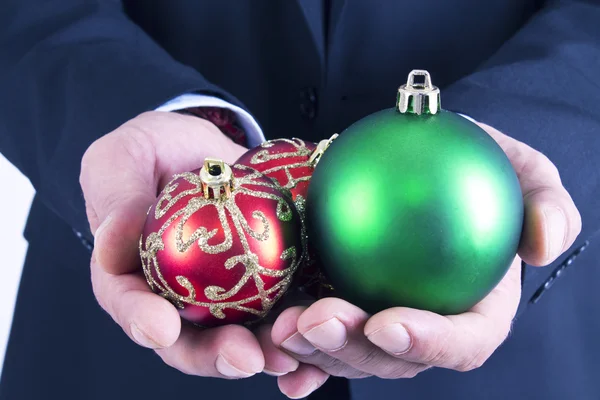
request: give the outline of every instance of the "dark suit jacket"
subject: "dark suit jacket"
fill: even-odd
[[[0,399],[61,398],[65,399],[254,398],[280,398],[273,378],[262,376],[234,382],[188,377],[165,366],[152,352],[135,346],[96,304],[89,284],[89,251],[81,244],[91,242],[78,175],[83,152],[96,139],[132,117],[187,92],[209,93],[244,107],[256,117],[269,138],[294,136],[315,140],[332,135],[367,114],[394,105],[395,91],[413,68],[428,69],[442,90],[442,107],[473,116],[541,150],[559,167],[564,183],[581,211],[585,227],[571,250],[545,270],[524,267],[523,298],[513,334],[482,369],[463,374],[440,369],[428,371],[411,380],[384,381],[373,378],[350,383],[353,399],[393,398],[420,399],[600,399],[599,365],[600,341],[599,246],[594,242],[600,227],[600,162],[600,5],[597,1],[473,0],[285,0],[172,0],[122,1],[112,0],[4,0],[0,8],[0,151],[30,178],[37,191],[25,235],[30,243],[0,389]],[[560,275],[564,275],[553,290],[541,297]],[[11,188],[3,185],[0,195],[11,196]]]

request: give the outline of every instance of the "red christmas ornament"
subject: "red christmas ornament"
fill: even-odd
[[[297,279],[298,285],[308,293],[316,297],[322,297],[330,287],[325,281],[324,277],[309,250],[304,225],[305,201],[311,177],[320,157],[331,143],[339,135],[335,134],[328,140],[324,140],[319,143],[307,142],[297,138],[289,139],[275,139],[267,141],[243,154],[236,162],[236,164],[246,165],[258,171],[277,182],[282,187],[289,190],[302,220],[302,234],[307,257]]]
[[[151,288],[177,306],[183,318],[200,326],[207,327],[233,323],[242,324],[254,322],[266,316],[275,303],[283,296],[304,256],[301,233],[303,224],[290,196],[267,177],[243,165],[230,166],[219,160],[207,159],[202,169],[177,175],[166,185],[156,203],[149,211],[140,244],[140,251],[144,273]]]
[[[299,196],[306,199],[309,182],[313,172],[313,164],[310,159],[317,147],[317,143],[307,142],[300,139],[295,138],[291,139],[276,139],[267,141],[243,154],[235,163],[248,166],[257,170],[270,178],[275,180],[283,187],[289,190],[292,194],[293,200],[296,201]]]

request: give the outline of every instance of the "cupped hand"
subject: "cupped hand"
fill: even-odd
[[[91,275],[94,293],[99,303],[137,344],[154,350],[169,365],[187,374],[225,378],[244,378],[263,371],[265,364],[264,356],[256,336],[244,327],[232,325],[203,330],[183,324],[175,307],[165,299],[151,292],[141,272],[138,250],[138,243],[149,207],[156,201],[157,194],[173,174],[196,169],[202,166],[205,157],[218,157],[229,163],[234,162],[246,149],[227,138],[212,123],[195,117],[163,112],[149,112],[136,117],[92,144],[82,159],[80,182],[84,194],[91,231],[96,239],[91,261]],[[277,367],[279,374],[296,369],[299,363],[291,357],[280,351]]]
[[[284,310],[271,329],[272,346],[285,351],[303,364],[299,369],[279,378],[279,385],[282,391],[292,397],[306,396],[316,389],[331,375],[355,378],[374,376],[391,379],[412,377],[432,367],[439,367],[462,371],[468,371],[481,366],[503,342],[509,333],[521,297],[521,259],[529,265],[540,266],[549,264],[571,246],[581,229],[581,217],[570,196],[563,186],[557,169],[549,159],[541,153],[487,125],[479,124],[503,148],[518,175],[524,197],[525,221],[518,253],[506,275],[490,294],[468,312],[458,315],[445,316],[426,311],[402,307],[391,308],[372,315],[341,299],[335,298],[322,299],[308,307],[295,307]],[[266,363],[270,362],[270,353],[265,353]]]

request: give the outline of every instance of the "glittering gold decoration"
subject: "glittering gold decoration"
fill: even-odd
[[[251,217],[261,222],[261,232],[252,229],[236,203],[236,198],[241,195],[277,201],[276,217],[281,221],[288,222],[293,219],[293,211],[289,205],[292,196],[275,182],[258,178],[264,176],[252,168],[236,164],[233,169],[248,172],[244,176],[236,177],[235,189],[228,198],[204,198],[202,182],[199,175],[191,172],[175,175],[163,190],[156,206],[154,216],[158,221],[179,201],[187,197],[187,204],[169,217],[157,232],[150,233],[143,244],[143,236],[139,244],[143,269],[147,282],[154,291],[169,300],[181,309],[187,304],[208,308],[214,317],[224,320],[226,309],[232,309],[253,314],[261,318],[265,316],[290,285],[295,272],[305,256],[304,247],[305,236],[304,221],[301,220],[303,248],[300,255],[294,246],[285,249],[280,256],[281,261],[289,261],[289,267],[282,270],[272,270],[261,265],[258,256],[250,250],[248,237],[258,241],[268,240],[271,230],[269,222],[262,211],[254,211]],[[220,254],[232,248],[233,242],[232,230],[227,218],[228,212],[245,253],[229,257],[223,267],[229,270],[240,264],[246,268],[244,274],[234,286],[228,289],[217,286],[207,286],[203,293],[210,302],[198,301],[193,284],[185,276],[176,276],[176,282],[188,291],[186,296],[179,295],[167,282],[162,273],[156,254],[165,249],[163,234],[177,219],[175,242],[177,251],[184,252],[196,243],[202,251],[208,254]],[[218,233],[218,229],[209,230],[204,227],[200,227],[184,240],[184,227],[189,218],[204,207],[214,207],[217,212],[224,236],[223,242],[216,245],[209,245],[208,241]],[[258,293],[242,300],[228,301],[251,279],[256,286]],[[279,282],[266,290],[262,276],[280,278]],[[194,187],[182,191],[173,197],[173,194],[183,179]],[[259,186],[275,189],[278,194],[258,191],[253,188]],[[246,306],[259,298],[261,303],[261,310]]]
[[[291,139],[274,139],[262,143],[261,147],[265,149],[258,152],[251,158],[250,163],[254,165],[278,159],[300,157],[307,157],[305,161],[273,167],[261,172],[268,176],[279,171],[284,171],[288,179],[287,183],[279,182],[284,188],[289,190],[295,188],[299,182],[309,181],[312,176],[307,176],[296,178],[291,175],[291,170],[304,167],[311,168],[312,164],[307,160],[313,151],[307,147],[304,141],[297,138]],[[286,152],[271,154],[268,149],[274,146],[278,142],[284,142],[293,146],[295,150],[290,152]]]
[[[262,173],[270,177],[275,180],[276,173],[283,171],[287,179],[287,182],[277,182],[284,188],[289,190],[293,189],[301,182],[307,182],[311,180],[311,175],[294,178],[291,171],[297,168],[314,168],[317,163],[313,160],[313,156],[318,150],[321,155],[338,135],[334,135],[328,140],[324,140],[320,142],[316,149],[311,149],[306,146],[306,142],[298,138],[288,139],[277,139],[266,141],[260,145],[263,149],[254,154],[250,161],[250,165],[255,165],[275,160],[289,158],[304,157],[305,161],[276,166],[262,171]],[[316,261],[310,255],[308,251],[308,238],[306,226],[306,211],[305,207],[306,201],[301,195],[297,195],[295,201],[295,205],[301,220],[301,229],[302,247],[305,255],[305,259],[303,264],[305,269],[312,267]],[[307,280],[303,285],[310,286],[316,283],[322,286],[325,279],[318,268],[314,275],[306,275]],[[294,147],[293,151],[274,153],[268,151],[278,142],[288,143]]]

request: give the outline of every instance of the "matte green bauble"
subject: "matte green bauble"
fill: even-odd
[[[408,84],[401,87],[397,107],[378,112],[358,121],[341,133],[321,157],[312,178],[307,201],[307,222],[310,241],[328,278],[340,296],[371,313],[395,306],[403,306],[427,310],[446,315],[464,312],[484,298],[503,278],[516,254],[523,222],[522,194],[517,176],[505,153],[485,131],[463,117],[439,108],[439,90],[432,85],[425,71],[412,71]],[[414,84],[414,75],[425,74],[425,84]]]

